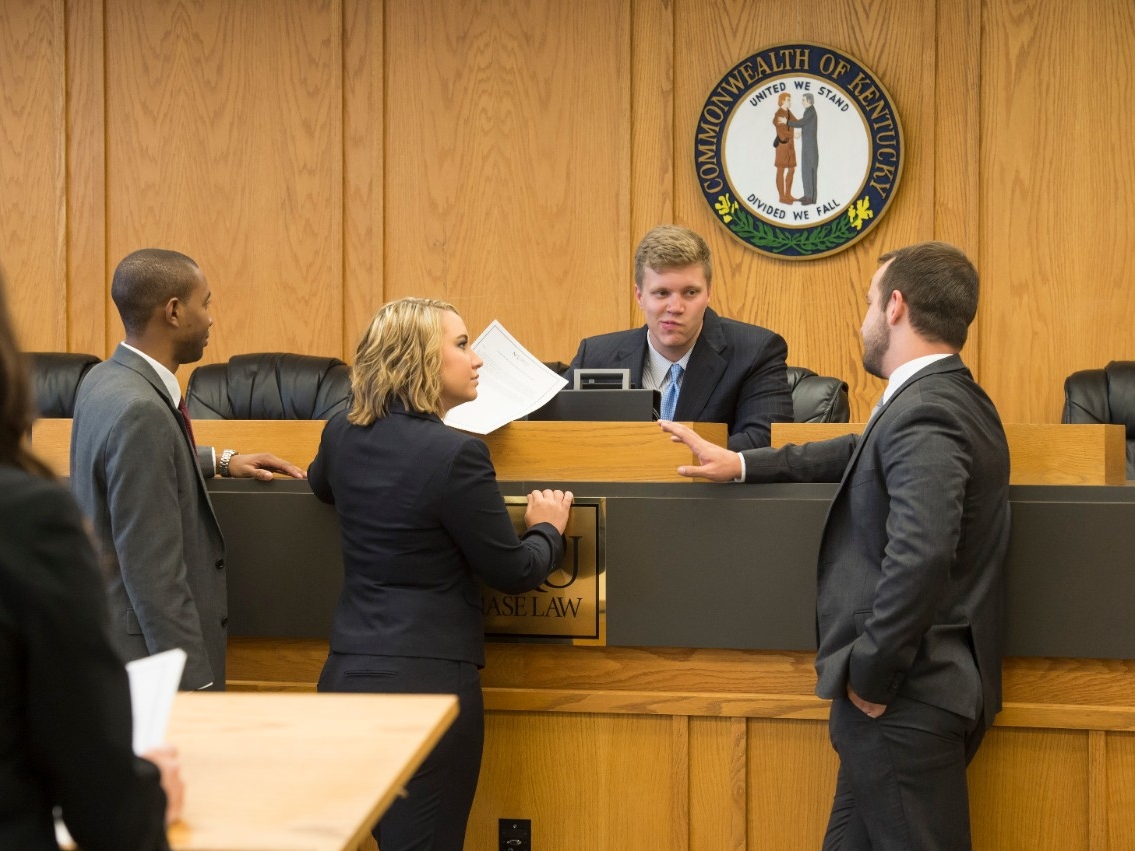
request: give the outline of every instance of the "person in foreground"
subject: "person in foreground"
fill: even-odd
[[[486,443],[443,425],[447,410],[475,398],[481,359],[473,352],[465,325],[452,306],[437,300],[406,298],[381,307],[360,342],[352,372],[351,408],[332,417],[325,426],[318,454],[309,469],[309,483],[317,498],[334,504],[340,521],[345,579],[333,618],[329,655],[317,686],[321,692],[448,693],[459,697],[459,716],[407,785],[407,797],[396,801],[373,831],[381,851],[461,851],[480,767],[483,739],[483,707],[479,671],[484,664],[484,638],[479,579],[503,592],[520,593],[538,587],[562,558],[572,493],[558,490],[535,490],[528,495],[525,535],[518,537],[499,491]]]
[[[678,469],[681,474],[723,481],[840,481],[822,535],[818,569],[816,694],[832,700],[828,730],[841,764],[824,849],[967,849],[971,847],[966,768],[1001,706],[1002,570],[1009,537],[1009,454],[996,408],[958,357],[977,309],[979,277],[966,256],[952,246],[933,242],[915,245],[884,255],[871,283],[862,330],[865,370],[889,381],[882,401],[861,434],[812,443],[736,453],[710,444],[679,424],[663,423],[661,427],[693,450],[699,464]]]
[[[133,754],[130,695],[126,672],[106,636],[106,604],[94,553],[73,500],[53,479],[46,466],[29,451],[23,440],[32,423],[29,383],[15,342],[0,279],[0,848],[24,851],[58,851],[52,810],[58,806],[71,835],[85,851],[150,851],[167,847],[164,827],[180,816],[183,788],[176,751],[167,746],[138,757]]]
[[[728,427],[730,449],[739,450],[770,445],[770,423],[793,421],[793,404],[786,371],[787,344],[782,337],[768,329],[718,316],[709,306],[713,273],[710,248],[700,235],[684,227],[663,224],[648,232],[635,251],[635,296],[647,322],[642,328],[583,339],[565,375],[570,384],[576,369],[629,369],[632,387],[661,391],[661,419],[703,422],[724,422]]]
[[[182,689],[224,688],[227,632],[227,588],[222,534],[211,505],[203,476],[215,474],[213,447],[197,447],[175,374],[180,365],[201,360],[211,329],[211,292],[203,273],[191,258],[173,251],[145,248],[126,256],[115,270],[111,292],[127,334],[110,359],[93,366],[77,393],[70,452],[71,491],[94,528],[108,569],[113,641],[126,662],[179,646],[188,654],[181,684]],[[242,455],[225,449],[216,468],[221,475],[271,480],[273,471],[303,479],[304,471],[267,453]]]

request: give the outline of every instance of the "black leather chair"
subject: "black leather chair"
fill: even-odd
[[[1135,361],[1112,361],[1102,369],[1092,369],[1075,372],[1065,380],[1065,403],[1062,419],[1062,423],[1119,424],[1126,427],[1126,467],[1128,480],[1135,479]]]
[[[227,363],[200,366],[191,373],[186,392],[186,401],[191,417],[198,419],[327,419],[347,407],[350,395],[350,367],[340,359],[285,353],[259,353],[233,356]]]
[[[795,422],[850,422],[850,410],[847,383],[838,378],[821,376],[806,368],[787,366],[788,381],[792,394]]]
[[[100,362],[100,358],[93,355],[79,353],[29,352],[24,355],[31,382],[34,402],[39,418],[72,418],[77,390],[91,367]]]

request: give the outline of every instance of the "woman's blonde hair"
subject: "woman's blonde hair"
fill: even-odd
[[[398,398],[407,409],[419,412],[441,414],[442,312],[458,313],[452,305],[442,300],[408,297],[384,305],[375,315],[357,347],[355,362],[351,372],[352,400],[347,416],[350,423],[365,427],[389,413],[391,400]]]

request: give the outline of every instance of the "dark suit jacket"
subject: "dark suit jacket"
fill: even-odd
[[[722,422],[728,425],[728,447],[737,451],[770,445],[770,423],[793,421],[792,399],[786,376],[787,345],[782,337],[767,329],[718,316],[712,309],[706,308],[702,330],[693,348],[683,380],[674,417],[675,421]],[[574,370],[580,368],[618,368],[630,370],[632,387],[642,387],[642,376],[647,350],[647,329],[645,325],[638,329],[610,333],[582,340],[565,376],[571,386]]]
[[[155,371],[136,353],[120,345],[111,358],[91,368],[77,395],[71,442],[71,490],[95,530],[108,573],[112,639],[126,661],[177,647],[184,649],[188,655],[181,688],[224,687],[227,632],[227,591],[222,534],[211,506],[197,458],[190,449],[182,420]]]
[[[345,576],[343,590],[334,614],[330,645],[334,652],[436,658],[484,665],[482,603],[476,577],[504,592],[519,593],[538,587],[564,555],[563,537],[549,524],[536,524],[519,539],[500,493],[488,450],[482,440],[445,426],[437,416],[409,412],[397,403],[391,413],[366,427],[349,425],[344,412],[333,416],[325,426],[318,455],[309,468],[308,480],[316,497],[335,504],[340,522]]]
[[[747,481],[841,481],[825,522],[818,567],[818,696],[829,698],[845,696],[847,683],[864,699],[886,705],[899,693],[972,719],[982,713],[987,726],[1001,706],[1002,570],[1010,529],[1008,495],[1009,461],[1006,439],[995,407],[956,355],[926,366],[900,388],[868,424],[862,435],[745,454]]]
[[[52,807],[59,804],[71,834],[85,851],[148,851],[165,846],[165,800],[156,766],[133,755],[130,698],[126,672],[106,637],[106,609],[101,578],[77,508],[62,487],[6,466],[0,466],[0,848],[24,851],[56,850]]]

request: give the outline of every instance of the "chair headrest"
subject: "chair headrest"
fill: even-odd
[[[847,383],[837,378],[819,375],[807,368],[790,366],[785,369],[792,396],[795,422],[850,422],[850,409]]]
[[[100,362],[100,358],[93,355],[81,353],[29,352],[24,355],[32,387],[34,401],[38,416],[42,418],[73,418],[76,393],[80,384],[92,366]]]
[[[350,367],[338,358],[282,353],[257,353],[233,356],[228,363],[199,367],[191,374],[186,396],[191,416],[203,419],[327,419],[347,406],[350,395]]]

